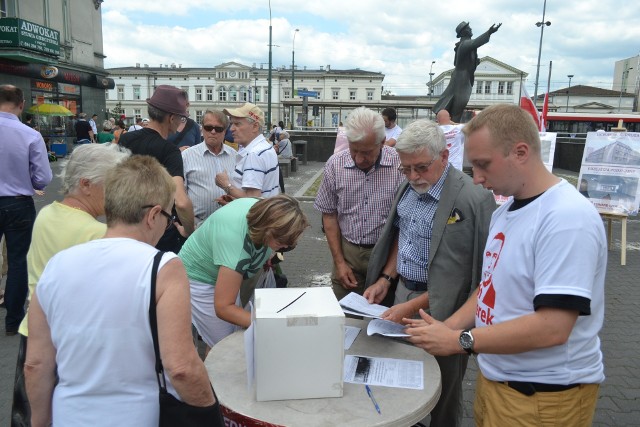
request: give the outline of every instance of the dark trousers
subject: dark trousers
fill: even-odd
[[[5,322],[5,326],[8,331],[16,331],[25,315],[24,307],[28,292],[27,254],[31,241],[33,226],[36,214],[33,199],[27,195],[17,197],[0,197],[0,235],[4,234],[6,240],[8,269],[5,292],[5,305],[7,312]]]

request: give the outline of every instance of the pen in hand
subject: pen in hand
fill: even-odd
[[[373,394],[369,386],[367,385],[365,385],[366,391],[374,406],[376,410],[380,415],[381,413],[381,411],[379,406],[373,395]]]

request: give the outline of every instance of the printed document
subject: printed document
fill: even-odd
[[[404,333],[405,325],[397,323],[392,321],[381,319],[372,319],[369,323],[367,329],[367,335],[379,334],[388,337],[408,337],[411,335]]]
[[[343,381],[348,383],[365,384],[371,385],[404,388],[420,390],[424,389],[423,362],[419,361],[396,359],[372,357],[353,355],[345,356]]]
[[[352,292],[341,299],[339,303],[345,313],[360,316],[374,318],[378,318],[389,308],[378,304],[369,304],[366,298],[356,293]]]

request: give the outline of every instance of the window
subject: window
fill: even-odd
[[[124,87],[122,86],[118,86],[117,89],[117,99],[120,100],[124,100]]]
[[[109,100],[109,91],[107,90],[105,90],[105,100]]]
[[[207,88],[206,89],[206,100],[209,101],[213,101],[213,88],[209,88],[211,87]]]
[[[227,101],[227,92],[225,87],[224,86],[220,86],[218,90],[218,100],[221,101]]]
[[[237,101],[238,96],[236,87],[235,86],[231,86],[229,89],[229,100],[232,101]]]
[[[141,109],[134,109],[134,117],[139,118],[141,118]]]
[[[513,82],[507,82],[507,95],[512,95],[513,93]]]
[[[349,93],[349,99],[352,100],[356,100],[356,90],[350,90]]]
[[[202,88],[196,88],[195,93],[195,100],[198,101],[202,101]]]
[[[321,89],[319,88],[314,88],[313,90],[317,93],[316,98],[317,99],[321,99]]]
[[[369,89],[368,88],[366,98],[368,101],[372,101],[373,99],[374,91]]]
[[[248,72],[239,72],[238,75],[239,79],[247,79],[248,77]]]
[[[483,86],[484,82],[482,81],[477,81],[476,84],[476,94],[482,94]]]
[[[498,84],[498,93],[499,95],[503,95],[504,94],[505,82],[503,81],[499,81]]]
[[[247,102],[248,100],[248,92],[246,87],[245,86],[241,86],[239,90],[240,96],[240,101]]]
[[[491,94],[491,81],[485,81],[484,93],[487,94]]]
[[[225,71],[219,71],[217,74],[217,78],[220,79],[226,79],[227,77],[227,72]]]
[[[290,97],[290,90],[283,90],[283,96],[285,99],[289,99]]]
[[[202,123],[203,113],[203,111],[201,110],[196,110],[196,122],[198,123]]]
[[[257,87],[255,89],[255,102],[260,102],[260,89],[261,88]]]
[[[332,91],[332,99],[334,100],[338,100],[339,98],[339,90],[335,89],[333,90]]]
[[[7,17],[7,7],[6,0],[0,0],[0,18],[3,18]]]
[[[141,98],[140,90],[140,86],[136,86],[138,85],[134,86],[133,87],[133,99],[136,100],[140,100]]]

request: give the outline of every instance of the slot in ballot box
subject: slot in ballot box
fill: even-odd
[[[311,288],[276,288],[255,290],[255,308],[253,312],[254,353],[256,396],[257,401],[339,397],[343,394],[344,333],[345,317],[331,288],[327,287],[315,287]]]

